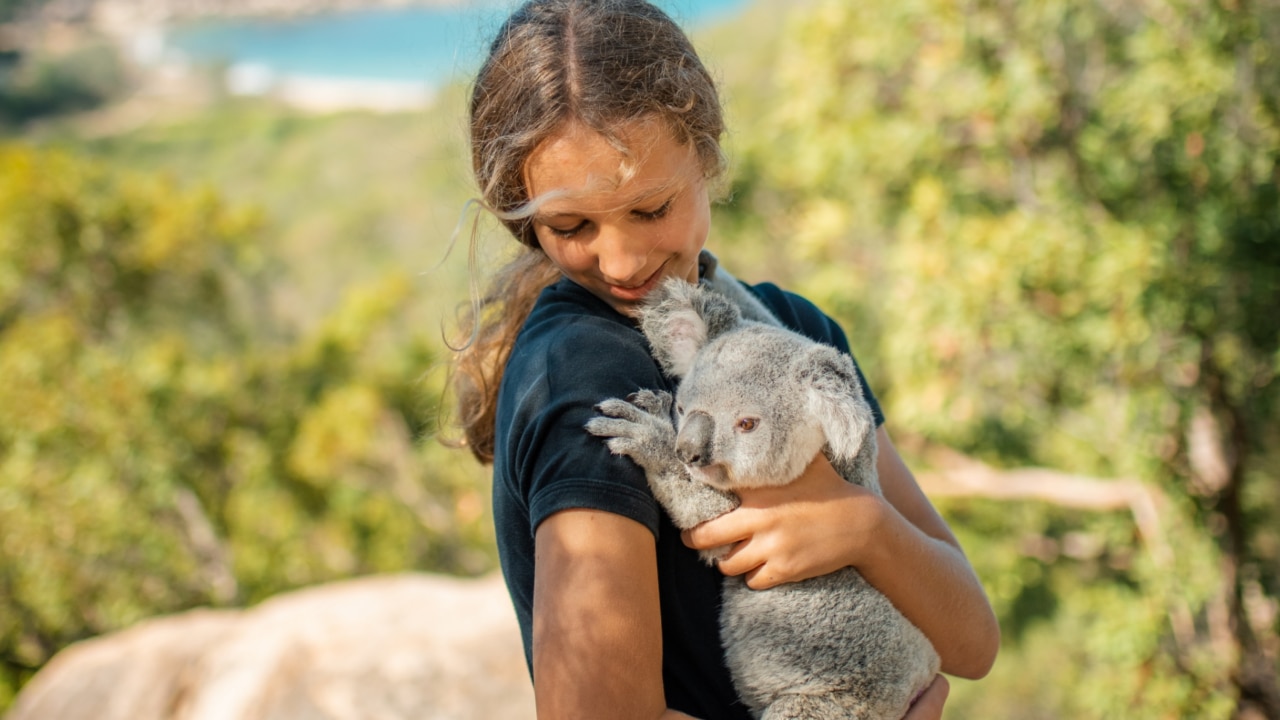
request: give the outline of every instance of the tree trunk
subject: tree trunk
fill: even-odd
[[[1216,453],[1225,467],[1225,483],[1215,497],[1215,509],[1224,520],[1217,538],[1223,557],[1222,580],[1229,613],[1229,620],[1235,643],[1237,663],[1231,674],[1239,693],[1235,717],[1243,720],[1255,718],[1260,714],[1269,720],[1280,720],[1280,688],[1276,676],[1277,660],[1259,639],[1259,633],[1272,633],[1270,628],[1255,628],[1245,603],[1247,584],[1254,571],[1247,551],[1250,529],[1242,501],[1246,475],[1245,459],[1248,455],[1248,429],[1243,411],[1227,392],[1225,375],[1214,360],[1211,340],[1202,341],[1201,377],[1208,396],[1208,411],[1220,430],[1216,434]]]

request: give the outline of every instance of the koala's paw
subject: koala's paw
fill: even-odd
[[[669,419],[671,415],[672,395],[664,391],[654,391],[645,389],[638,391],[626,397],[626,401],[653,415]]]
[[[614,398],[604,401],[595,407],[601,415],[589,421],[585,427],[588,432],[599,437],[609,438],[606,444],[613,454],[629,456],[646,470],[667,470],[674,462],[675,432],[668,413],[663,412],[664,405],[669,412],[670,396],[665,393],[642,391],[633,395],[634,402]]]

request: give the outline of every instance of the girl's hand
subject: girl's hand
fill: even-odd
[[[884,515],[884,501],[874,493],[845,481],[820,453],[796,480],[782,487],[746,489],[737,492],[741,500],[740,507],[683,533],[684,543],[693,549],[707,549],[729,545],[733,547],[718,563],[719,570],[727,576],[746,575],[747,586],[757,590],[819,576],[857,563],[862,549],[876,534],[876,527]]]

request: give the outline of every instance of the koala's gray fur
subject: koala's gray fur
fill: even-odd
[[[605,438],[612,453],[629,456],[643,468],[653,492],[678,527],[686,529],[736,508],[735,488],[785,484],[796,478],[821,449],[844,478],[878,493],[874,420],[849,356],[780,327],[757,300],[751,313],[763,321],[743,319],[739,307],[709,289],[674,279],[657,288],[640,313],[641,327],[666,373],[681,380],[675,397],[676,421],[673,426],[669,394],[642,390],[625,400],[611,399],[598,406],[602,415],[588,422],[587,431]],[[939,658],[926,637],[851,567],[828,575],[761,591],[750,590],[742,578],[725,578],[720,634],[736,689],[755,717],[766,719],[902,718],[914,698],[930,683],[939,669]],[[702,553],[711,562],[719,552]]]

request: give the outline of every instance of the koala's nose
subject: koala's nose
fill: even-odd
[[[714,422],[710,416],[703,413],[691,413],[684,418],[677,436],[676,449],[677,457],[688,466],[702,467],[712,464],[712,440],[714,432]]]

